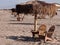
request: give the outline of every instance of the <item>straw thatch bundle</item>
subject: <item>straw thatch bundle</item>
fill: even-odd
[[[37,11],[36,12],[36,13],[41,15],[42,13],[42,16],[46,17],[45,16],[47,15],[51,17],[52,17],[58,13],[56,12],[57,8],[56,5],[52,3],[48,3],[40,1],[37,1],[37,3],[36,1],[34,5],[33,3],[33,12]]]
[[[47,15],[51,17],[54,17],[52,16],[56,15],[56,11],[57,9],[56,5],[52,3],[48,3],[41,1],[33,1],[29,2],[25,4],[17,4],[16,7],[16,11],[18,14],[21,13],[25,13],[25,14],[29,13],[42,15],[43,18]]]

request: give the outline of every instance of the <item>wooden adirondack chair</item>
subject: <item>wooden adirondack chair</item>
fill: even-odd
[[[39,37],[39,40],[44,40],[44,42],[45,42],[46,30],[46,26],[47,25],[43,24],[38,28],[39,34],[38,33]]]
[[[54,34],[55,27],[56,26],[52,25],[46,34],[45,39],[45,41],[49,41],[54,40],[52,38],[53,32]]]
[[[42,24],[41,27],[40,25],[37,31],[32,31],[33,37],[36,38],[46,38],[44,37],[45,35],[46,29],[46,25]]]
[[[44,42],[54,40],[52,38],[53,32],[54,34],[55,27],[56,26],[52,25],[47,32],[46,29],[46,25],[42,24],[43,25],[39,26],[38,30],[35,32],[36,31],[32,31],[32,32],[34,39],[36,34],[38,39],[39,37],[40,40],[44,40]]]

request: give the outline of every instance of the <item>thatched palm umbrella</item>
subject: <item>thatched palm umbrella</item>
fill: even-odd
[[[41,1],[33,1],[35,2],[31,4],[33,4],[33,8],[34,20],[34,31],[32,32],[37,32],[37,14],[41,14],[40,15],[42,14],[42,16],[46,16],[46,15],[50,16],[51,19],[55,14],[56,16],[56,12],[57,8],[55,4],[52,4]],[[35,37],[34,35],[33,37]]]
[[[37,31],[37,14],[41,14],[40,15],[42,14],[42,16],[46,16],[47,15],[51,17],[54,17],[52,16],[56,15],[56,11],[57,9],[56,5],[51,3],[52,4],[41,1],[35,1],[33,4],[33,8],[34,20],[34,31]]]
[[[56,14],[56,9],[58,8],[54,4],[47,3],[43,1],[38,1],[39,0],[31,1],[31,2],[27,2],[27,3],[25,3],[24,5],[28,4],[28,5],[31,4],[33,8],[32,12],[34,14],[34,31],[37,31],[37,14],[41,15],[42,14],[43,17],[45,17],[47,14],[48,16],[53,17]],[[27,12],[30,10],[27,10]],[[18,9],[19,12],[20,10]],[[27,7],[27,8],[29,8]],[[25,10],[25,8],[24,9]],[[19,7],[20,8],[20,7]],[[31,11],[31,10],[30,11]]]

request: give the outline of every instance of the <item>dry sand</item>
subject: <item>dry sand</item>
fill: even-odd
[[[18,21],[16,20],[16,17],[14,17],[13,15],[11,15],[11,13],[10,14],[8,10],[0,10],[0,45],[40,45],[40,44],[38,44],[39,42],[34,42],[34,40],[31,38],[32,37],[31,30],[33,30],[34,28],[33,26],[34,26],[34,16],[31,16],[31,15],[25,16],[25,17],[23,21]],[[50,26],[52,25],[55,25],[56,27],[54,34],[53,34],[53,37],[56,37],[58,41],[59,40],[60,41],[60,12],[58,11],[58,15],[54,16],[52,19],[47,18],[47,19],[38,19],[38,26],[42,24],[46,24],[47,27],[47,30],[49,29]],[[60,45],[59,43],[57,44],[57,43],[54,43],[54,44],[51,43],[47,43],[45,45]],[[37,44],[36,44],[37,43]],[[43,45],[43,44],[42,44]]]

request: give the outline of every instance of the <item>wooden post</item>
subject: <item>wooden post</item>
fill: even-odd
[[[37,31],[37,14],[35,14],[34,17],[34,31]]]
[[[36,38],[34,39],[38,38],[38,37],[37,33],[38,35],[37,26],[37,13],[33,13],[35,14],[34,17],[34,30],[32,32],[33,38]]]

